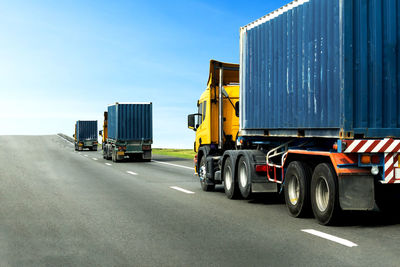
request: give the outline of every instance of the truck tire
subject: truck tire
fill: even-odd
[[[112,153],[112,157],[111,155],[112,161],[113,162],[118,162],[116,151],[113,150]]]
[[[288,166],[285,178],[284,192],[285,200],[288,211],[291,216],[296,217],[303,217],[311,213],[310,190],[310,182],[312,175],[311,168],[304,163],[299,161],[293,161]]]
[[[107,149],[106,158],[107,160],[111,160],[112,158],[112,150],[111,153],[109,149],[111,148],[109,148]]]
[[[338,197],[338,184],[337,177],[333,168],[330,164],[322,163],[317,165],[313,173],[311,183],[311,199],[312,209],[315,217],[320,224],[325,225],[330,225],[335,224],[339,216],[340,211],[340,207]]]
[[[107,148],[104,144],[102,147],[103,151],[103,159],[104,159],[108,160],[109,158],[108,157],[108,153]]]
[[[235,180],[234,173],[234,165],[230,157],[227,157],[224,163],[223,169],[223,173],[224,187],[226,196],[230,199],[237,199],[239,196],[239,190],[238,185]]]
[[[251,179],[250,164],[248,158],[244,155],[240,157],[238,164],[238,186],[241,194],[244,199],[249,199],[251,196]]]
[[[203,191],[213,191],[215,188],[215,184],[211,184],[207,181],[206,172],[206,164],[207,160],[206,159],[206,155],[203,155],[201,158],[199,166],[198,177],[199,175],[201,187]]]

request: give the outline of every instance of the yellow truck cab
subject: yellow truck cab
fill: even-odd
[[[239,129],[239,65],[211,60],[207,88],[200,97],[197,103],[198,113],[188,115],[188,127],[196,132],[196,137],[194,147],[195,153],[197,151],[195,168],[200,177],[202,188],[207,191],[213,189],[214,183],[207,185],[205,178],[201,175],[206,171],[198,169],[202,167],[205,168],[205,159],[207,155],[219,154],[225,150],[234,148],[236,143]],[[221,91],[218,89],[222,87]]]
[[[210,70],[207,88],[202,94],[197,103],[198,113],[189,115],[189,120],[193,120],[188,127],[196,131],[196,136],[194,149],[197,153],[200,147],[213,145],[218,147],[219,143],[219,96],[220,76],[219,69],[223,68],[222,92],[223,96],[222,106],[223,122],[223,132],[221,149],[234,146],[237,136],[239,128],[239,116],[238,112],[239,90],[239,65],[219,62],[211,59],[210,64]]]
[[[106,110],[104,113],[103,130],[101,130],[99,131],[99,135],[102,136],[102,148],[104,147],[104,143],[105,144],[108,137],[108,113]]]

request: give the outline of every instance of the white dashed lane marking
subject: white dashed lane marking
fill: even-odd
[[[136,173],[131,171],[127,171],[128,174],[135,175],[139,175]]]
[[[113,165],[109,163],[105,163],[105,165],[110,166],[111,166]]]
[[[193,192],[188,190],[175,186],[170,186],[170,188],[184,193],[189,194],[196,194]]]
[[[348,247],[354,247],[358,246],[358,245],[348,240],[338,237],[328,234],[316,230],[310,229],[303,229],[302,231],[319,237],[335,242]]]

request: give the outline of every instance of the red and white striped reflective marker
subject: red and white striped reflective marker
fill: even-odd
[[[345,140],[342,142],[346,144],[346,148],[343,153],[384,153],[384,175],[385,177],[382,183],[400,183],[400,172],[398,156],[400,152],[400,140],[396,140],[387,138],[382,140]]]
[[[398,157],[399,153],[385,153],[385,179],[384,183],[400,183],[400,173]]]
[[[383,153],[400,152],[400,140],[388,139],[384,139],[382,140],[345,140],[342,142],[346,144],[346,148],[343,153]]]

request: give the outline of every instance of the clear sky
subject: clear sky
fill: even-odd
[[[193,148],[194,132],[187,128],[187,114],[195,112],[197,99],[206,87],[210,59],[239,63],[239,28],[291,1],[287,0],[233,1],[202,1],[135,1],[115,0],[111,1],[37,0],[0,0],[0,134],[53,134],[61,132],[72,136],[75,120],[98,120],[100,129],[102,122],[102,117],[107,105],[116,102],[153,102],[153,117],[154,147]]]

